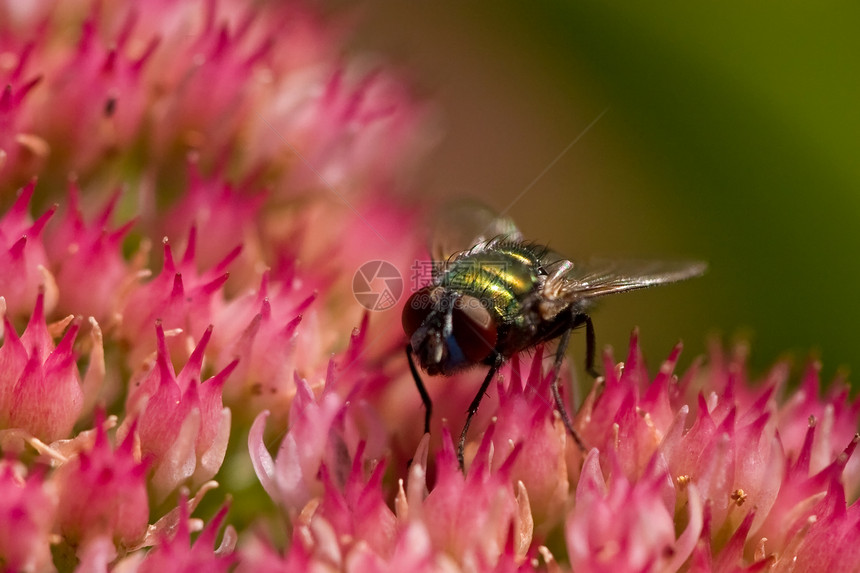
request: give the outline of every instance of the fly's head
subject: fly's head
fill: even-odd
[[[498,335],[495,314],[486,300],[442,286],[429,286],[416,291],[409,299],[404,308],[402,318],[403,327],[414,353],[423,369],[432,375],[440,374],[447,375],[483,362],[493,353]]]

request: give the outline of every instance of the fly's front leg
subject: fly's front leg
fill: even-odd
[[[406,351],[409,367],[425,409],[424,434],[430,433],[430,424],[432,413],[432,401],[425,387],[414,362],[412,345],[407,342]]]
[[[496,361],[490,368],[478,392],[475,396],[469,407],[465,424],[461,433],[458,445],[457,454],[460,470],[464,472],[464,451],[467,432],[473,417],[477,412],[480,404],[488,388],[491,381],[495,375],[502,363],[501,356],[497,355]]]

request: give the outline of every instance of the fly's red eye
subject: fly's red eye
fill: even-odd
[[[433,309],[433,302],[431,298],[431,287],[425,287],[412,294],[407,301],[402,313],[402,325],[404,330],[408,337],[411,337],[423,323],[427,316]]]
[[[478,298],[464,294],[455,302],[452,316],[453,324],[453,333],[458,345],[468,360],[475,363],[481,362],[491,354],[497,341],[497,329],[495,319],[489,310]]]

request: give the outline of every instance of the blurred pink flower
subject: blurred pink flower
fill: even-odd
[[[20,462],[8,459],[0,461],[0,560],[9,571],[42,571],[51,570],[52,564],[50,549],[50,538],[57,514],[57,495],[55,489],[45,485],[44,468],[27,471]]]
[[[49,149],[45,140],[31,132],[29,123],[23,112],[25,99],[29,94],[41,81],[41,77],[29,78],[24,80],[20,77],[32,46],[26,46],[19,52],[15,48],[5,54],[17,54],[17,62],[11,68],[14,72],[4,79],[4,87],[0,95],[0,174],[17,184],[26,180],[28,174],[35,173],[42,169],[49,154]]]
[[[0,290],[5,301],[5,312],[15,317],[28,316],[36,301],[37,296],[41,290],[43,299],[41,303],[48,313],[53,310],[57,299],[57,289],[54,279],[49,270],[49,265],[41,235],[49,219],[54,215],[55,207],[49,210],[33,221],[29,213],[30,204],[36,184],[34,179],[25,187],[21,189],[14,204],[0,219],[0,281]]]
[[[198,268],[211,268],[229,256],[235,256],[236,247],[241,244],[242,248],[235,260],[231,262],[230,269],[233,283],[245,286],[257,276],[255,266],[262,259],[264,246],[259,243],[260,238],[255,231],[260,223],[260,211],[266,201],[268,193],[237,188],[223,178],[223,174],[217,173],[211,176],[203,176],[193,158],[188,164],[188,184],[183,194],[164,216],[159,217],[157,222],[161,236],[176,237],[185,237],[191,229],[199,230],[205,240],[195,242],[195,263]],[[217,233],[207,231],[217,229]]]
[[[57,312],[73,312],[93,317],[102,324],[111,326],[117,320],[120,298],[124,290],[131,287],[134,277],[132,269],[122,256],[120,246],[135,222],[131,221],[117,229],[109,230],[109,225],[121,195],[116,192],[93,221],[87,222],[84,217],[80,203],[80,190],[75,182],[70,182],[65,210],[60,221],[48,230],[45,245],[51,269],[55,269],[57,282],[65,287],[58,292]]]
[[[48,142],[52,163],[63,165],[68,171],[81,172],[98,167],[100,161],[111,156],[119,148],[128,146],[138,134],[146,107],[146,95],[141,76],[143,67],[155,46],[154,41],[139,54],[131,55],[127,45],[130,30],[127,25],[108,41],[98,31],[97,13],[93,13],[82,23],[80,36],[75,48],[56,56],[40,90],[35,90],[31,96],[41,113],[30,116],[31,128]],[[63,106],[51,105],[51,101],[63,101]],[[70,121],[67,115],[74,109],[74,120]]]

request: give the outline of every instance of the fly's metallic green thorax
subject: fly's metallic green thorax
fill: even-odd
[[[503,321],[512,320],[520,315],[523,297],[534,291],[539,283],[540,255],[544,249],[516,242],[497,242],[485,248],[470,251],[451,262],[439,278],[439,285],[465,294],[469,294],[490,304]]]

